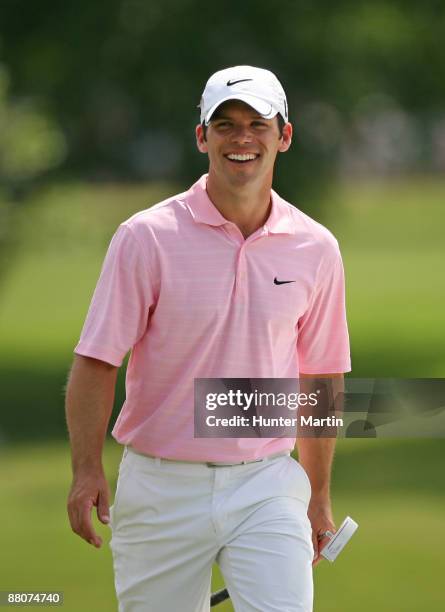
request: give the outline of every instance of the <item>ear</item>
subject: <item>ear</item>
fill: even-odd
[[[206,153],[208,152],[207,143],[205,139],[204,138],[204,132],[203,128],[201,124],[198,124],[195,129],[197,147],[200,152],[202,153]]]
[[[280,144],[278,150],[280,152],[284,152],[288,150],[291,144],[292,140],[293,129],[292,124],[288,122],[283,127],[282,136],[280,140]]]

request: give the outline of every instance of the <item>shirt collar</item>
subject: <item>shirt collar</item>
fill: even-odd
[[[273,190],[271,190],[271,202],[272,200],[271,212],[264,226],[268,233],[279,234],[296,234],[297,232],[296,222],[292,214],[292,205],[286,202]]]
[[[194,184],[186,194],[185,203],[191,214],[195,222],[215,226],[220,226],[230,222],[221,215],[221,214],[211,201],[206,190],[207,174],[205,174]]]
[[[186,194],[185,203],[195,222],[215,226],[220,226],[229,223],[218,210],[211,201],[206,190],[207,174],[205,174],[194,184]],[[264,226],[265,233],[282,234],[296,234],[296,226],[291,214],[290,205],[285,202],[275,191],[271,190],[271,197],[272,203],[271,212]]]

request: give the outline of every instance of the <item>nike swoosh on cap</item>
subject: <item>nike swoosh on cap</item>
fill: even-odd
[[[291,283],[296,282],[295,280],[285,281],[279,281],[275,276],[274,280],[274,284],[277,285],[279,285]]]
[[[254,80],[251,78],[247,78],[247,79],[229,80],[226,85],[229,86],[231,86],[241,82],[252,81]]]

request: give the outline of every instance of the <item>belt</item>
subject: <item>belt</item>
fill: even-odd
[[[245,465],[261,462],[265,462],[277,458],[281,456],[289,456],[291,451],[283,451],[277,453],[266,456],[261,458],[243,461],[234,463],[226,462],[205,462],[206,467],[227,467]]]
[[[173,459],[156,457],[141,453],[130,446],[126,446],[126,452],[130,451],[136,454],[144,456],[156,461],[157,463],[166,462],[180,463],[185,464],[206,466],[210,468],[225,467],[229,467],[245,465],[261,462],[266,462],[282,456],[290,456],[290,450],[275,453],[261,458],[241,461],[239,462],[203,462],[184,460]]]

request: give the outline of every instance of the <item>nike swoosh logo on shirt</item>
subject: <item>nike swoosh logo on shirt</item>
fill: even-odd
[[[231,80],[227,81],[227,86],[231,86],[241,82],[251,81],[254,79],[248,78],[247,79]]]
[[[277,285],[279,285],[291,283],[296,282],[295,280],[285,281],[279,281],[275,276],[274,280],[274,284]]]

